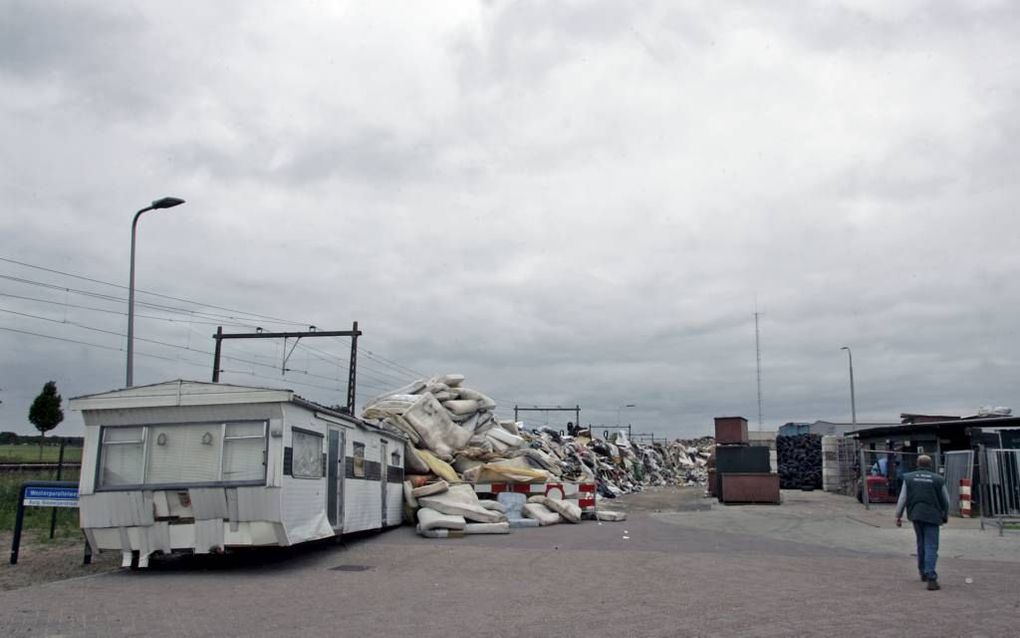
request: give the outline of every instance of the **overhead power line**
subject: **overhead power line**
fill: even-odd
[[[146,290],[136,289],[136,293],[194,306],[184,307],[141,300],[135,301],[138,306],[175,316],[161,316],[153,314],[135,315],[142,318],[173,323],[186,323],[196,325],[222,325],[255,328],[261,323],[274,323],[297,326],[312,325],[308,322],[292,320],[265,314],[251,312]],[[369,350],[362,349],[359,370],[366,378],[367,386],[383,391],[404,385],[413,378],[425,378],[429,375]],[[114,309],[72,303],[67,300],[60,301],[0,292],[0,296],[65,307],[65,320],[61,321],[46,317],[9,310],[2,311],[38,320],[60,323],[79,328],[122,337],[122,333],[66,320],[66,309],[71,308],[93,312],[124,316],[126,312]],[[89,298],[115,304],[124,304],[127,300],[119,295],[66,286],[10,275],[0,274],[0,278],[17,283]],[[126,291],[127,286],[84,275],[30,263],[0,255],[0,262]],[[307,346],[327,358],[317,357],[332,365],[349,365],[348,357]],[[191,347],[148,339],[139,339],[143,342],[210,355],[211,353]],[[225,359],[260,367],[278,369],[277,365],[225,355]],[[287,370],[299,374],[306,374],[338,382],[344,380],[299,370]],[[203,307],[232,314],[205,311]]]
[[[220,306],[140,289],[135,288],[136,294],[146,294],[165,299],[198,305],[234,313],[244,314],[269,321],[297,325],[309,325],[303,322],[294,321]],[[127,291],[128,287],[123,285],[85,276],[36,265],[0,256],[0,261],[38,270],[113,287]]]

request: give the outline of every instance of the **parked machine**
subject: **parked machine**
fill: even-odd
[[[896,503],[899,495],[891,481],[883,476],[878,476],[870,475],[866,477],[866,482],[868,493],[868,503]],[[858,500],[863,502],[863,494],[859,489]]]
[[[234,547],[285,546],[354,532],[402,524],[404,435],[299,397],[293,391],[181,380],[73,398],[69,407],[83,412],[85,431],[79,490],[81,527],[94,551],[122,551],[124,565],[146,566],[151,554],[178,552],[211,553]]]

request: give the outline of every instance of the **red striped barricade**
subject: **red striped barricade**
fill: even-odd
[[[972,516],[972,510],[971,493],[972,481],[969,479],[960,479],[960,512],[962,517],[969,518]]]
[[[473,486],[476,493],[483,498],[494,498],[501,492],[515,492],[524,494],[528,496],[543,495],[553,499],[573,501],[581,508],[582,512],[594,512],[596,487],[594,483],[552,482],[544,483],[478,483]]]

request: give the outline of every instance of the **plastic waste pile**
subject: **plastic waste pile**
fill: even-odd
[[[495,417],[496,402],[485,394],[464,385],[464,375],[450,374],[416,382],[373,399],[364,407],[361,418],[393,427],[406,435],[408,442],[405,452],[405,519],[417,523],[418,532],[427,538],[476,533],[508,533],[511,528],[581,521],[581,508],[569,501],[511,493],[498,494],[498,500],[479,499],[470,484],[495,483],[595,482],[600,496],[608,498],[640,490],[643,486],[704,485],[707,481],[707,461],[713,441],[708,437],[692,441],[635,443],[620,433],[601,439],[592,436],[590,430],[578,429],[572,436],[548,427],[528,428],[522,423]],[[598,511],[600,520],[623,520],[623,513]]]

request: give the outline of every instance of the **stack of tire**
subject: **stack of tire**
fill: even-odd
[[[822,436],[815,434],[803,434],[792,436],[780,436],[776,438],[777,448],[777,456],[781,489],[798,489],[809,490],[822,488]]]

